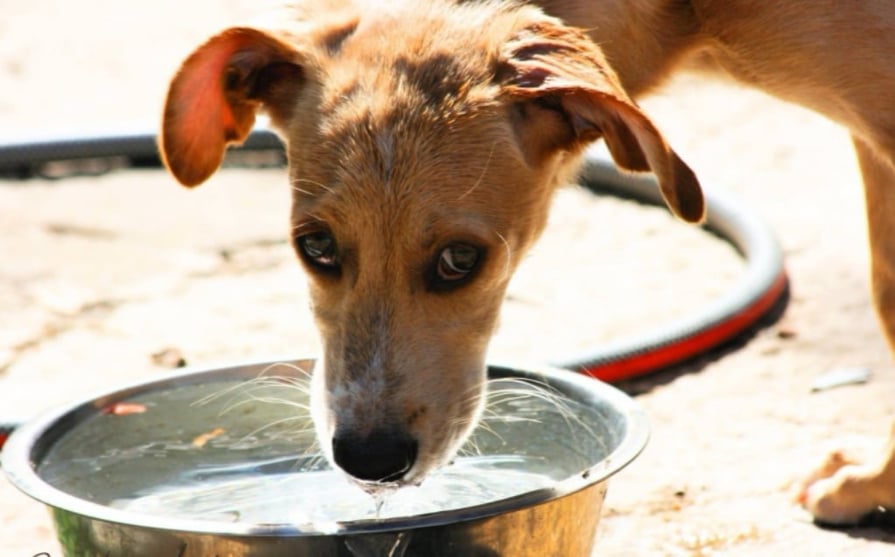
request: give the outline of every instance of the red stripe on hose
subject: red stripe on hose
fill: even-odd
[[[727,319],[713,326],[681,340],[624,358],[581,368],[580,372],[609,383],[630,379],[636,376],[655,371],[686,360],[698,354],[706,351],[735,336],[763,316],[777,301],[785,289],[788,277],[783,269],[768,289],[753,303]]]

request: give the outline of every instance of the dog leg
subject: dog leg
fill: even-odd
[[[871,261],[871,273],[873,300],[876,311],[891,351],[895,354],[895,239],[895,170],[895,160],[885,158],[880,149],[875,149],[861,139],[853,139],[864,183]]]
[[[895,423],[893,423],[888,444],[879,462],[867,465],[859,465],[849,462],[838,452],[831,454],[822,465],[802,482],[797,499],[819,522],[833,524],[852,524],[879,507],[895,510]],[[865,188],[870,247],[873,300],[882,327],[891,349],[895,354],[895,241],[891,240],[895,231],[895,165],[861,139],[855,138],[854,142]]]

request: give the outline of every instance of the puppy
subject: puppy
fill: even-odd
[[[276,20],[280,28],[231,28],[213,37],[187,58],[169,86],[160,145],[167,167],[181,183],[194,187],[217,169],[227,144],[243,140],[252,128],[256,112],[263,109],[285,143],[292,191],[291,226],[295,249],[309,277],[312,308],[324,350],[312,380],[312,411],[320,444],[330,461],[366,487],[414,484],[453,458],[482,413],[486,351],[510,277],[524,254],[543,230],[553,192],[573,176],[584,147],[603,137],[620,168],[654,172],[671,211],[690,222],[702,220],[705,207],[697,179],[623,90],[599,49],[580,31],[528,4],[505,2],[320,0],[298,7]]]

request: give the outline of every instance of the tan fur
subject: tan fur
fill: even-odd
[[[889,345],[895,351],[895,92],[895,4],[888,2],[843,3],[802,1],[781,2],[745,0],[541,0],[542,7],[569,22],[589,29],[628,92],[635,98],[657,86],[683,62],[699,57],[710,62],[702,68],[723,72],[741,82],[759,88],[782,99],[813,109],[848,127],[853,135],[865,188],[872,268],[871,273],[874,304]],[[895,433],[879,465],[830,467],[827,474],[810,476],[800,494],[801,503],[820,521],[843,524],[853,523],[879,506],[895,508]]]
[[[315,374],[313,404],[320,443],[332,458],[331,442],[342,430],[356,440],[385,428],[419,444],[411,466],[395,481],[410,484],[451,458],[480,414],[485,351],[508,280],[519,260],[543,228],[552,192],[573,172],[584,145],[603,137],[619,167],[655,172],[671,211],[692,222],[702,218],[703,202],[696,179],[630,99],[651,91],[679,66],[697,58],[747,84],[818,111],[849,127],[855,139],[867,191],[875,303],[888,339],[895,350],[895,252],[889,222],[895,222],[895,62],[895,8],[882,1],[845,6],[830,2],[727,0],[543,0],[537,2],[553,19],[534,6],[505,2],[307,0],[276,21],[276,30],[234,29],[212,38],[186,61],[171,85],[163,127],[162,153],[172,173],[188,186],[201,182],[216,169],[226,143],[243,139],[257,109],[266,110],[288,147],[294,234],[331,233],[338,247],[338,273],[325,273],[309,265],[313,309],[325,347],[322,368]],[[883,466],[862,469],[866,482],[810,481],[802,501],[822,520],[851,521],[876,505],[893,503],[875,496],[880,484],[895,492],[895,443],[891,444]],[[484,260],[469,283],[447,292],[434,292],[426,278],[445,247],[458,243],[481,247]],[[855,468],[828,466],[831,474]]]

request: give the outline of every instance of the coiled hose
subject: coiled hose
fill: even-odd
[[[683,362],[723,344],[750,329],[786,298],[788,283],[781,250],[771,230],[761,218],[732,196],[708,189],[705,193],[707,206],[707,218],[703,226],[732,244],[745,259],[746,265],[743,273],[727,293],[695,312],[641,333],[598,347],[591,351],[558,358],[552,363],[559,367],[576,370],[608,382],[617,382]],[[665,205],[655,181],[648,176],[621,174],[605,159],[589,155],[583,169],[581,183],[595,193],[607,193],[656,205]]]

